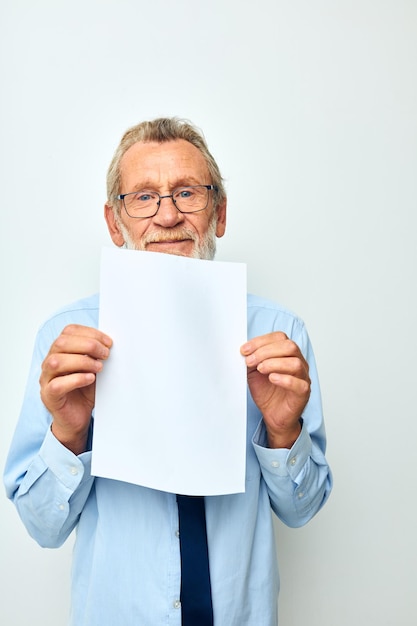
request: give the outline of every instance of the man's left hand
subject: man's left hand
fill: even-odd
[[[299,435],[301,430],[300,418],[309,398],[311,382],[309,376],[309,366],[296,343],[289,339],[284,332],[275,332],[254,338],[241,347],[241,352],[245,357],[248,373],[248,384],[253,399],[263,416],[268,435],[268,445],[272,448],[291,448]]]

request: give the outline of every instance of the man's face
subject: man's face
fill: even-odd
[[[214,212],[213,207],[212,192],[210,192],[209,204],[205,210],[195,213],[184,214],[178,211],[171,198],[162,199],[157,214],[148,218],[130,218],[122,206],[119,216],[115,216],[112,207],[105,205],[105,216],[113,242],[118,246],[125,244],[130,248],[162,252],[190,257],[205,258],[213,258],[215,249],[215,237],[222,237],[225,231],[226,211],[226,200]],[[162,143],[151,142],[147,143],[139,142],[130,147],[123,156],[120,166],[121,178],[121,193],[127,193],[143,189],[157,191],[161,196],[171,194],[176,187],[195,185],[208,185],[212,183],[204,157],[196,147],[183,139]]]

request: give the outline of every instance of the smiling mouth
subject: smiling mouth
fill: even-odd
[[[155,250],[168,251],[169,253],[170,248],[174,251],[180,252],[184,246],[193,245],[196,243],[195,238],[192,232],[189,232],[185,229],[179,229],[176,231],[161,231],[147,234],[142,241],[143,249],[152,249],[153,246]]]
[[[164,239],[148,242],[147,246],[155,244],[160,245],[162,245],[167,244],[165,245],[179,244],[187,241],[191,241],[192,240],[186,238],[184,239]]]
[[[193,240],[188,238],[183,239],[166,239],[158,240],[150,242],[146,245],[145,249],[149,251],[164,253],[170,255],[189,256],[193,249],[193,248],[190,249],[186,244],[191,242],[194,246]]]

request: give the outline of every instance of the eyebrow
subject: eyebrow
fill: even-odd
[[[169,189],[172,190],[182,187],[198,185],[212,184],[210,183],[206,183],[199,180],[192,176],[184,178],[176,179],[174,184],[169,185]],[[132,191],[137,191],[145,189],[148,189],[157,191],[158,186],[153,183],[148,179],[146,179],[138,183],[133,187]]]

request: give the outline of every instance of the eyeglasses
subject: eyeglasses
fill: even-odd
[[[176,188],[171,194],[162,196],[157,192],[150,190],[143,190],[117,195],[116,200],[122,200],[126,211],[129,216],[133,218],[146,218],[153,217],[158,212],[162,198],[172,198],[174,204],[178,211],[182,213],[192,213],[201,211],[206,209],[208,205],[210,191],[218,192],[218,187],[211,185],[195,185]]]

